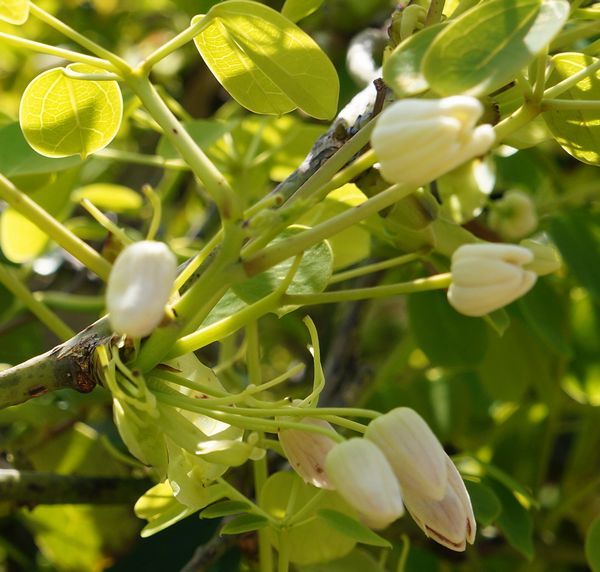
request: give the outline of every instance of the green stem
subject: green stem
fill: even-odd
[[[415,191],[414,187],[400,184],[396,184],[359,205],[292,237],[265,248],[244,261],[244,268],[248,276],[253,276],[275,265],[348,228],[374,214],[390,206]]]
[[[242,216],[241,202],[224,177],[192,138],[157,92],[147,76],[131,76],[126,79],[130,87],[139,98],[152,117],[161,127],[165,136],[179,152],[183,159],[203,184],[207,191],[218,207],[222,220],[228,220],[239,221]]]
[[[37,300],[51,308],[67,311],[76,312],[84,312],[97,313],[102,311],[105,307],[105,300],[104,296],[93,296],[73,294],[56,291],[38,291],[33,294]]]
[[[553,110],[573,110],[577,111],[596,110],[600,109],[600,100],[582,100],[560,99],[542,99],[541,106],[542,111]]]
[[[540,112],[540,106],[530,102],[525,104],[512,114],[496,125],[494,128],[496,135],[496,141],[500,142],[514,132],[531,122]]]
[[[593,63],[544,91],[544,99],[554,99],[584,79],[593,74],[600,69],[600,59]]]
[[[274,225],[261,236],[250,242],[242,251],[243,257],[248,257],[254,254],[264,247],[277,235],[297,218],[307,211],[303,208],[295,215],[289,211],[293,205],[307,201],[316,203],[324,196],[322,190],[329,192],[329,184],[333,177],[364,147],[369,143],[370,136],[375,125],[375,121],[371,120],[322,165],[312,176],[299,187],[287,201],[281,210],[284,222]],[[267,196],[264,200],[268,200]]]
[[[160,156],[154,155],[146,155],[138,153],[106,148],[95,153],[93,157],[102,159],[111,160],[167,169],[179,171],[189,171],[190,167],[184,161],[176,159],[166,159]]]
[[[197,21],[178,34],[151,54],[140,63],[135,72],[141,74],[146,74],[159,62],[181,47],[185,45],[201,32],[203,28],[206,24],[203,17],[196,16]]]
[[[261,386],[262,380],[260,358],[260,348],[257,321],[253,321],[246,328],[246,357],[248,372],[249,383],[256,386]],[[258,531],[259,547],[259,558],[261,571],[270,572],[273,567],[273,559],[272,550],[270,545],[269,534],[267,530],[262,529]],[[265,455],[264,457],[253,462],[253,471],[256,501],[258,505],[262,507],[262,490],[268,475],[267,459]],[[258,435],[259,439],[264,439],[264,433],[259,431]]]
[[[169,359],[194,351],[215,341],[224,339],[233,333],[257,320],[267,313],[274,310],[280,305],[280,301],[292,280],[301,261],[301,257],[296,257],[287,274],[275,291],[255,303],[200,330],[183,337],[174,343],[168,355]]]
[[[564,51],[564,48],[578,41],[598,34],[598,22],[594,21],[595,22],[585,23],[566,30],[560,33],[550,45],[550,50],[553,54],[557,51]]]
[[[54,313],[41,302],[35,296],[22,282],[15,273],[15,272],[4,265],[0,263],[0,282],[32,312],[40,321],[62,341],[66,341],[75,335],[75,332]]]
[[[443,15],[443,11],[445,4],[445,0],[432,0],[425,20],[425,26],[427,27],[439,23],[441,20]]]
[[[446,288],[451,284],[451,274],[447,273],[408,282],[388,285],[321,293],[317,294],[295,295],[284,295],[282,299],[282,304],[287,305],[299,306],[353,301],[379,298]]]
[[[26,39],[13,35],[0,32],[0,40],[7,44],[26,49],[39,53],[43,53],[73,62],[81,63],[91,65],[112,72],[116,71],[114,66],[108,61],[76,52],[71,50],[55,47],[50,45]]]
[[[216,481],[222,485],[226,491],[226,494],[230,500],[236,500],[241,502],[250,506],[253,512],[258,515],[262,516],[274,524],[277,524],[274,518],[253,502],[236,488],[223,478],[219,477]]]
[[[548,55],[548,51],[546,48],[537,58],[535,62],[535,69],[534,88],[532,96],[533,101],[538,102],[542,100],[544,91],[545,83],[546,64]]]
[[[332,276],[329,282],[329,285],[341,282],[380,271],[399,266],[421,259],[421,253],[417,252],[396,257],[360,267],[346,271],[337,273]]]
[[[37,18],[51,27],[97,56],[109,62],[118,70],[126,74],[130,73],[131,67],[122,59],[110,51],[102,47],[87,37],[81,34],[30,1],[30,13]]]
[[[278,572],[289,572],[289,543],[288,530],[285,528],[279,531],[279,537],[278,560]]]
[[[106,281],[110,273],[111,267],[110,263],[70,231],[25,194],[18,190],[10,181],[0,174],[0,199],[5,200],[8,204],[25,217],[53,240],[86,266],[90,270],[94,272],[102,279]]]

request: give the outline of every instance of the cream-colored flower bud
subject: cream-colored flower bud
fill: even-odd
[[[536,273],[523,269],[523,266],[533,261],[533,252],[518,245],[484,243],[486,244],[468,244],[460,247],[453,253],[451,266],[452,282],[448,292],[448,300],[457,311],[468,316],[482,316],[505,306],[522,296],[532,288],[537,278]]]
[[[510,190],[501,199],[491,204],[488,220],[489,226],[504,238],[511,240],[518,239],[528,235],[536,229],[538,222],[537,213],[532,199],[525,193],[515,190]]]
[[[360,438],[354,438],[338,444],[328,453],[325,463],[326,471],[330,481],[341,496],[364,517],[365,522],[373,528],[379,529],[384,528],[403,514],[403,504],[400,486],[388,461],[379,448],[373,442]]]
[[[325,459],[336,443],[333,439],[321,434],[293,429],[284,429],[279,432],[279,439],[289,463],[305,482],[319,488],[330,489],[334,488],[325,471]],[[318,426],[335,432],[334,428],[326,421],[310,417],[301,418],[300,423]]]
[[[534,272],[539,276],[544,276],[557,271],[562,267],[562,260],[557,250],[551,245],[529,239],[521,241],[520,245],[530,250],[533,254],[533,260],[523,266],[526,269]]]
[[[125,247],[116,260],[109,277],[106,295],[110,324],[115,332],[133,337],[143,337],[149,335],[162,321],[166,304],[170,296],[176,275],[176,258],[164,243],[153,241],[141,241]]]
[[[483,107],[477,99],[469,96],[453,96],[437,100],[407,99],[393,103],[381,113],[371,137],[372,147],[379,161],[381,174],[388,182],[409,184],[420,186],[433,180],[475,157],[485,154],[495,142],[495,133],[491,125],[474,126],[483,113]]]
[[[427,536],[446,547],[455,551],[464,551],[468,541],[471,545],[474,541],[476,532],[476,525],[469,496],[462,480],[452,461],[446,456],[448,475],[448,484],[444,496],[441,500],[434,500],[424,497],[420,492],[409,487],[403,489],[405,505],[415,521]]]
[[[425,421],[417,412],[407,407],[399,407],[370,422],[364,437],[374,443],[383,453],[394,471],[402,488],[409,487],[419,490],[425,496],[439,500],[444,496],[448,482],[448,476],[446,466],[446,454],[442,446]]]

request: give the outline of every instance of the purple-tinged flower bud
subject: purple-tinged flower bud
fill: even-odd
[[[440,500],[434,500],[424,497],[419,490],[406,487],[403,491],[405,504],[412,517],[425,534],[440,544],[454,551],[465,551],[467,541],[472,544],[475,538],[476,525],[469,497],[461,477],[451,460],[447,456],[448,484],[444,497]]]
[[[115,332],[137,338],[147,336],[159,325],[163,318],[165,307],[170,297],[176,275],[176,258],[164,243],[153,241],[141,241],[125,247],[116,260],[109,277],[106,295],[110,324]]]
[[[425,496],[438,500],[443,498],[447,487],[446,454],[437,438],[420,415],[410,408],[399,407],[371,421],[365,434],[365,438],[375,443],[384,454],[403,488],[408,487],[418,491]]]
[[[336,444],[328,454],[325,463],[325,468],[330,481],[341,496],[362,515],[366,523],[373,528],[378,529],[384,528],[401,516],[404,511],[400,486],[389,463],[384,455],[374,443],[365,439],[354,438],[344,442]]]
[[[292,429],[284,429],[279,432],[279,440],[286,456],[291,466],[305,482],[319,488],[328,489],[334,488],[325,471],[325,460],[328,454],[336,444],[334,440],[324,435],[307,431]],[[301,423],[318,426],[335,432],[334,428],[326,421],[310,417],[301,418]]]

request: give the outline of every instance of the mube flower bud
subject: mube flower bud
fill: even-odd
[[[141,241],[125,247],[116,260],[109,277],[106,295],[110,324],[115,332],[133,337],[143,337],[149,335],[163,320],[165,306],[170,296],[176,275],[176,258],[164,243],[153,241]]]
[[[538,219],[534,203],[530,197],[525,193],[515,190],[510,190],[499,200],[494,202],[490,207],[490,213],[488,219],[489,226],[503,237],[510,240],[522,238],[534,231],[538,223]]]
[[[466,543],[473,544],[476,532],[476,524],[469,496],[461,477],[451,459],[446,455],[446,463],[448,476],[446,489],[443,498],[439,500],[434,500],[423,495],[421,491],[408,487],[403,489],[405,504],[412,517],[425,534],[444,546],[455,551],[465,551]]]
[[[334,488],[325,472],[325,460],[329,452],[337,444],[334,440],[324,435],[311,432],[292,429],[284,429],[279,432],[279,439],[289,463],[305,482],[319,488],[330,489]],[[326,421],[309,417],[301,419],[300,423],[319,426],[335,432],[334,428]]]
[[[467,96],[454,96],[436,100],[407,99],[396,102],[383,111],[378,120],[371,138],[372,147],[379,161],[381,174],[388,182],[411,184],[415,186],[421,186],[452,170],[468,160],[486,153],[495,142],[495,133],[491,125],[474,126],[483,113],[483,107],[477,99]]]
[[[403,514],[403,505],[400,486],[385,456],[375,444],[365,439],[355,438],[338,444],[328,453],[325,463],[325,467],[328,478],[340,495],[353,507],[359,512],[368,526],[377,529],[384,528]]]
[[[434,499],[442,499],[445,493],[447,482],[447,475],[446,454],[437,438],[420,415],[410,408],[402,407],[393,410],[377,418],[370,423],[365,434],[365,438],[375,443],[384,454],[391,466],[403,489],[407,487],[420,490],[423,494]]]
[[[526,248],[514,245],[484,243],[486,244],[468,244],[460,247],[453,253],[451,266],[452,282],[448,292],[448,300],[457,311],[468,316],[482,316],[503,307],[522,296],[532,288],[538,278],[535,273],[524,269],[523,266],[531,262],[534,257],[532,252]]]

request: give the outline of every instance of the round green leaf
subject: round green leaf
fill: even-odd
[[[493,490],[479,481],[466,480],[465,485],[469,494],[477,521],[484,526],[492,524],[500,514],[502,509],[499,499]]]
[[[592,523],[587,531],[585,545],[585,550],[586,558],[593,572],[600,572],[600,517],[597,517]]]
[[[355,547],[355,540],[337,531],[320,518],[310,522],[293,526],[288,529],[288,537],[290,561],[296,564],[304,565],[332,560],[343,557]],[[306,484],[294,473],[278,472],[269,477],[262,490],[263,507],[270,515],[281,520],[289,511],[297,511],[309,502],[320,490]],[[322,509],[330,509],[355,516],[342,499],[335,492],[322,490],[319,497],[308,516],[315,515]],[[278,535],[270,530],[271,543],[278,548]],[[294,500],[290,507],[290,499]]]
[[[80,188],[73,192],[71,197],[74,202],[79,202],[84,199],[88,199],[97,207],[101,209],[108,210],[118,213],[137,210],[142,206],[143,200],[141,196],[133,190],[125,186],[107,183],[96,183]]]
[[[24,24],[27,20],[29,15],[29,0],[0,0],[0,19],[11,24],[18,25]]]
[[[580,161],[600,167],[600,110],[573,109],[569,110],[551,109],[543,113],[544,119],[553,136],[565,151]],[[595,63],[599,59],[579,53],[563,53],[552,57],[552,72],[548,80],[548,85],[554,85]],[[583,79],[566,91],[558,96],[561,99],[598,101],[600,97],[600,70],[596,73]]]
[[[110,143],[116,134],[121,123],[123,102],[119,86],[116,81],[90,81],[70,78],[65,75],[62,68],[56,68],[40,74],[28,85],[22,97],[20,111],[20,122],[25,138],[35,151],[47,157],[65,157],[78,154],[83,158],[103,148]],[[86,64],[71,64],[68,69],[81,73],[99,73],[100,70]]]
[[[423,60],[422,72],[432,89],[442,95],[466,94],[478,96],[492,92],[510,82],[518,72],[525,68],[546,45],[560,32],[569,15],[569,3],[565,0],[517,0],[509,2],[505,0],[490,0],[481,3],[451,22],[434,40]]]
[[[261,4],[244,0],[230,0],[214,6],[203,19],[204,27],[194,39],[198,50],[217,79],[238,103],[255,113],[274,114],[279,115],[299,108],[311,116],[321,119],[332,118],[336,111],[339,88],[339,82],[336,71],[332,63],[312,38],[281,14]]]
[[[383,78],[387,85],[391,87],[397,97],[405,97],[419,94],[429,89],[429,85],[422,73],[421,68],[422,60],[432,41],[447,24],[443,23],[425,28],[399,44],[394,50],[383,66]]]

